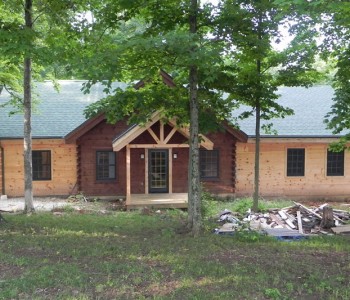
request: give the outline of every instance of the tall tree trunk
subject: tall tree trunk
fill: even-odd
[[[256,138],[255,149],[255,155],[254,176],[254,185],[253,204],[252,209],[253,213],[258,211],[259,193],[259,189],[260,185],[259,181],[260,175],[260,143],[261,111],[260,96],[258,96],[256,100],[256,119],[255,134]],[[257,69],[258,77],[260,76],[261,72],[261,61],[257,59]]]
[[[189,70],[189,83],[190,117],[190,134],[189,177],[188,183],[189,197],[189,225],[194,236],[198,236],[200,234],[202,227],[201,202],[201,191],[199,165],[199,124],[198,117],[199,113],[198,102],[198,69],[196,65],[192,64]],[[190,27],[190,33],[195,35],[197,32],[197,14],[199,5],[197,0],[191,0],[190,5],[189,23]],[[191,50],[193,53],[197,51],[197,46],[193,46]]]
[[[255,133],[256,137],[255,150],[255,155],[254,176],[254,185],[253,204],[252,211],[257,213],[258,209],[259,195],[259,187],[260,167],[260,104],[258,99],[256,107],[256,124]]]
[[[255,150],[255,155],[254,178],[254,188],[253,201],[252,212],[258,212],[259,197],[260,191],[259,193],[260,181],[259,183],[260,175],[260,140],[261,106],[261,91],[259,90],[257,95],[256,102],[256,122],[255,133],[256,137]],[[257,84],[261,89],[261,60],[257,59],[256,63],[257,79],[258,80]],[[261,42],[263,33],[262,26],[263,19],[261,13],[259,13],[258,30],[258,38]]]
[[[25,201],[24,212],[28,214],[32,213],[34,210],[33,199],[32,176],[32,145],[31,122],[31,107],[32,103],[31,86],[31,81],[32,77],[31,70],[31,60],[30,56],[27,52],[24,61],[24,126],[24,177]],[[30,30],[32,29],[32,0],[25,0],[25,27]]]

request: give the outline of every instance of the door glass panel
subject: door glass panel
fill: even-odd
[[[150,187],[150,192],[167,192],[168,186],[167,187],[168,181],[168,163],[167,150],[154,150],[150,151]]]

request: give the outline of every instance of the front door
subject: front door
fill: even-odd
[[[150,149],[149,152],[149,193],[168,193],[168,150],[160,149]]]

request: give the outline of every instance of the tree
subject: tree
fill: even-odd
[[[45,1],[35,2],[34,6],[32,0],[3,1],[0,5],[1,10],[0,14],[1,18],[0,25],[0,41],[2,45],[0,52],[2,58],[2,62],[7,64],[12,68],[2,77],[0,73],[0,81],[3,77],[4,86],[11,92],[13,99],[9,102],[18,108],[22,108],[24,112],[24,177],[25,213],[30,213],[34,211],[33,200],[32,175],[32,148],[31,125],[32,93],[32,85],[33,77],[37,79],[40,77],[40,68],[48,65],[58,59],[63,59],[69,55],[66,54],[72,50],[69,46],[73,43],[71,32],[80,11],[86,11],[87,7],[83,0],[76,3],[72,3],[65,1]],[[18,95],[19,88],[15,83],[22,79],[23,81],[23,98]],[[23,69],[22,73],[17,71]]]
[[[252,108],[252,110],[243,114],[242,119],[255,113],[255,153],[253,211],[258,211],[259,188],[260,142],[260,128],[271,131],[272,124],[266,122],[261,126],[261,120],[270,120],[277,117],[284,117],[293,113],[291,109],[283,107],[276,101],[278,97],[277,90],[280,85],[295,86],[310,86],[317,77],[317,72],[312,66],[317,48],[314,39],[315,35],[313,31],[309,30],[310,25],[305,14],[297,14],[295,10],[290,10],[290,1],[286,8],[286,2],[267,0],[258,1],[250,0],[228,0],[220,2],[221,13],[218,19],[218,35],[228,42],[228,60],[227,74],[233,83],[227,91],[233,99]],[[289,30],[296,35],[294,39],[286,49],[279,51],[273,49],[273,43],[278,43],[281,38],[281,26],[290,26]],[[296,24],[297,25],[288,25],[289,21]]]
[[[24,95],[23,99],[24,109],[24,182],[25,200],[24,213],[31,213],[34,211],[33,198],[33,191],[32,180],[33,176],[32,167],[32,143],[31,122],[32,94],[32,59],[29,53],[25,53],[24,58],[24,77],[23,81]],[[33,30],[33,7],[32,0],[25,0],[24,10],[25,20],[25,29],[29,32]],[[28,44],[29,48],[32,48],[32,42],[30,39]]]
[[[97,81],[104,81],[111,95],[99,102],[91,105],[87,112],[88,118],[103,111],[107,118],[111,122],[127,117],[131,123],[144,123],[155,110],[162,112],[164,120],[176,117],[179,126],[186,124],[190,126],[190,150],[188,190],[189,194],[189,213],[188,224],[189,228],[194,235],[198,235],[202,227],[201,206],[201,193],[199,167],[199,132],[203,132],[208,129],[208,124],[219,123],[223,118],[228,117],[230,111],[228,103],[221,101],[222,93],[220,89],[215,89],[219,74],[224,63],[221,53],[223,52],[222,43],[209,35],[211,29],[213,5],[202,5],[196,0],[185,1],[181,0],[163,1],[153,0],[142,4],[136,3],[135,7],[128,7],[126,11],[132,11],[138,18],[131,20],[122,20],[118,23],[101,13],[97,13],[92,28],[97,28],[107,34],[102,36],[95,31],[88,32],[86,40],[95,41],[98,35],[99,45],[91,55],[89,70],[90,83],[85,88]],[[175,85],[170,87],[161,83],[160,72],[163,68],[172,74]],[[124,81],[128,80],[132,83],[124,90],[118,89],[112,92],[111,85],[113,80]],[[145,79],[145,85],[140,89],[134,89],[133,82],[140,79]],[[96,60],[100,68],[90,64]]]
[[[325,1],[317,1],[319,12],[316,16],[324,36],[322,47],[322,57],[325,59],[332,59],[336,61],[336,73],[332,83],[335,93],[334,102],[329,113],[325,117],[327,128],[332,129],[334,134],[343,134],[338,143],[333,144],[333,149],[339,151],[345,148],[349,148],[348,143],[350,140],[350,117],[350,52],[350,19],[342,17],[350,14],[350,2],[336,1],[331,2]]]

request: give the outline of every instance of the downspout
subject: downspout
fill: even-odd
[[[2,190],[1,194],[4,195],[5,195],[5,168],[4,153],[4,149],[1,145],[0,147],[1,157],[1,162],[2,162],[1,166],[2,180]]]

